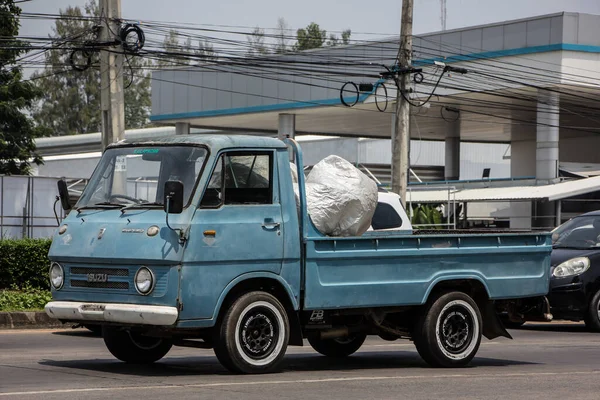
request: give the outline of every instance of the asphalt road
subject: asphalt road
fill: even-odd
[[[587,333],[582,324],[554,324],[526,325],[524,329],[511,331],[515,339],[484,340],[478,354],[471,367],[459,369],[435,369],[427,367],[421,360],[410,342],[386,342],[376,338],[368,340],[360,351],[348,359],[333,361],[317,354],[309,347],[289,347],[281,373],[268,375],[238,376],[228,374],[218,363],[211,350],[175,348],[162,361],[150,366],[130,366],[115,360],[105,348],[102,340],[80,329],[67,331],[0,331],[0,399],[101,399],[142,398],[146,400],[171,398],[184,399],[327,399],[489,399],[600,399],[600,334]]]

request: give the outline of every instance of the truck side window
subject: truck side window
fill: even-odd
[[[222,205],[222,193],[223,181],[222,168],[224,160],[224,156],[221,156],[218,161],[210,180],[201,202],[201,208],[214,208],[218,207]]]
[[[228,153],[220,157],[218,164],[214,171],[200,206],[208,208],[224,205],[272,204],[272,153]]]
[[[387,229],[396,228],[402,226],[402,220],[401,218],[391,205],[387,204],[388,203],[379,202],[374,213],[371,224],[374,230]]]

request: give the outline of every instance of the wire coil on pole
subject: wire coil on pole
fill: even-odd
[[[132,53],[136,53],[140,51],[143,47],[145,43],[145,35],[142,29],[136,24],[127,23],[120,29],[119,36],[121,43],[121,45],[126,52]],[[132,34],[134,34],[134,40],[132,40]]]
[[[348,107],[351,107],[357,104],[359,100],[360,95],[358,86],[353,82],[349,81],[344,84],[340,90],[340,99],[342,103],[343,104]],[[352,103],[350,105],[344,98],[344,92],[347,85],[352,85],[356,94],[356,97]]]

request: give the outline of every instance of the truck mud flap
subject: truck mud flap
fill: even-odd
[[[512,337],[505,328],[500,319],[497,313],[493,302],[487,301],[481,309],[483,324],[483,330],[482,332],[485,337],[490,340],[494,339],[498,337],[505,337],[509,339],[513,339]]]

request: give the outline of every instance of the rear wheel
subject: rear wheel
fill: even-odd
[[[469,296],[461,292],[449,292],[441,295],[429,302],[414,331],[413,338],[416,347],[423,360],[433,367],[457,367],[466,366],[473,358],[477,352],[481,341],[481,330],[482,322],[480,313],[476,304]]]
[[[586,327],[590,330],[596,332],[600,332],[600,289],[592,298],[590,302],[585,320]]]
[[[338,358],[346,357],[356,352],[362,345],[366,339],[366,335],[360,333],[345,338],[327,339],[324,340],[314,336],[308,337],[308,341],[312,348],[321,354],[329,357]]]
[[[288,345],[290,328],[287,314],[283,306],[276,297],[266,292],[254,291],[246,294],[237,299],[231,306],[221,320],[220,325],[215,328],[214,345],[214,351],[221,364],[233,373],[246,373],[253,374],[274,372],[284,356]]]
[[[172,347],[172,342],[166,339],[144,336],[140,333],[132,332],[113,327],[104,326],[102,334],[106,345],[111,354],[118,359],[127,363],[142,364],[148,364],[159,360],[165,356]]]

